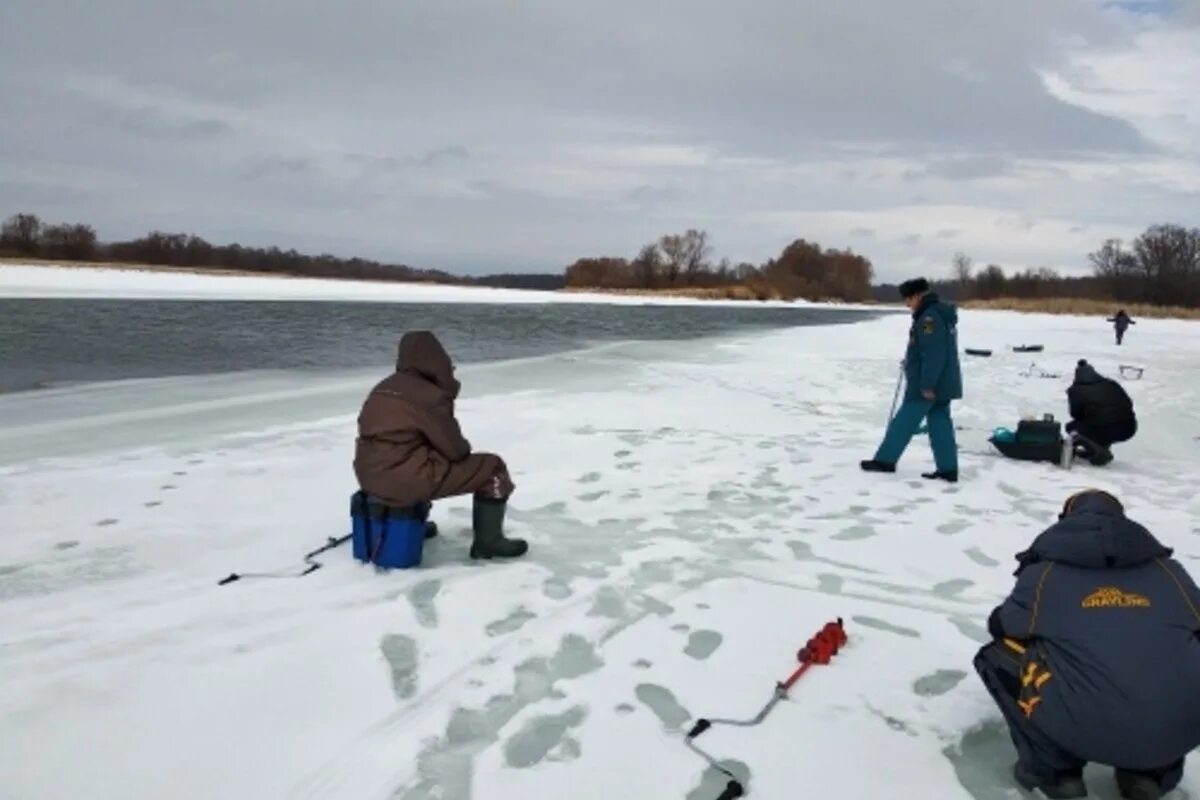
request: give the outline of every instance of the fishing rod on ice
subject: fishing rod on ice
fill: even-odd
[[[717,760],[696,745],[694,740],[715,725],[739,727],[753,727],[762,723],[779,702],[788,698],[789,691],[813,665],[827,665],[848,641],[844,628],[843,618],[839,617],[834,621],[828,623],[810,639],[796,654],[800,665],[784,680],[777,683],[769,700],[755,716],[744,720],[717,718],[700,718],[685,736],[685,745],[702,758],[714,769],[730,779],[722,793],[714,800],[734,800],[747,794],[745,788],[733,773],[721,766]]]
[[[313,560],[316,556],[336,548],[351,539],[353,534],[348,534],[341,537],[329,537],[324,545],[307,553],[303,557],[306,566],[302,568],[299,572],[291,570],[271,572],[241,573],[232,573],[219,581],[217,585],[223,586],[245,578],[300,578],[308,575],[323,567],[322,563]]]

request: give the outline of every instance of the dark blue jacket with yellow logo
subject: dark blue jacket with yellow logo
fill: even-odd
[[[1169,765],[1200,745],[1200,591],[1184,569],[1147,530],[1101,499],[1083,497],[1068,515],[1040,535],[1026,552],[1019,554],[1018,580],[1012,593],[993,615],[989,627],[1021,658],[1022,688],[1019,703],[1030,721],[1066,750],[1087,761],[1132,769],[1148,769]]]
[[[952,304],[941,301],[937,294],[931,293],[924,296],[914,312],[905,360],[906,400],[922,400],[922,390],[930,389],[935,392],[937,403],[963,398],[963,387],[957,341],[957,308]]]

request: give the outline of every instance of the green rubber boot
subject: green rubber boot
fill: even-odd
[[[488,499],[475,496],[473,506],[473,529],[474,537],[470,552],[471,559],[512,558],[524,555],[529,548],[524,540],[506,538],[503,533],[503,525],[508,501]]]

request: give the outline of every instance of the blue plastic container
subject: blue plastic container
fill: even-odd
[[[996,427],[993,432],[992,441],[1005,443],[1014,442],[1016,438],[1015,434],[1009,429],[1005,427]]]
[[[352,554],[355,559],[386,569],[400,569],[416,567],[421,563],[426,521],[431,507],[427,504],[400,508],[390,507],[378,499],[359,491],[352,495],[351,504],[352,532]]]

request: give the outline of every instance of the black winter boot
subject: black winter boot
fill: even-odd
[[[1019,761],[1014,766],[1013,773],[1017,783],[1030,792],[1037,790],[1051,800],[1071,800],[1075,798],[1086,798],[1088,794],[1086,786],[1080,776],[1074,775],[1060,775],[1048,780],[1034,773]]]
[[[860,466],[863,471],[883,473],[893,473],[897,470],[895,464],[891,464],[873,460],[865,460],[860,462]]]
[[[522,556],[528,551],[528,545],[524,540],[504,538],[503,529],[507,501],[490,499],[475,496],[473,507],[473,525],[474,539],[470,551],[470,557],[474,559],[511,558]]]
[[[1159,800],[1164,794],[1159,783],[1149,775],[1117,769],[1115,775],[1121,797],[1127,800]]]
[[[439,530],[437,524],[429,519],[432,508],[432,503],[428,501],[415,505],[415,511],[419,519],[423,520],[424,528],[424,539],[430,539],[435,538],[438,534]]]
[[[936,472],[924,473],[923,472],[922,477],[928,480],[943,480],[950,483],[958,483],[958,475],[957,471],[934,471]]]

